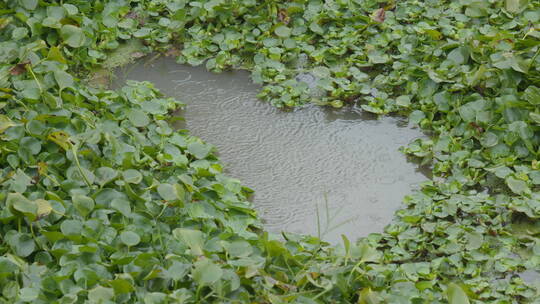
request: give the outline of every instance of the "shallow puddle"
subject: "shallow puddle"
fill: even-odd
[[[152,81],[163,93],[187,103],[187,107],[182,115],[186,118],[185,126],[193,134],[216,146],[229,175],[239,179],[247,186],[255,190],[252,200],[269,230],[274,232],[287,231],[321,236],[330,242],[339,242],[341,233],[351,239],[380,231],[390,222],[404,195],[427,178],[397,150],[415,138],[422,136],[419,130],[409,128],[403,121],[390,117],[379,119],[356,110],[345,110],[339,111],[311,106],[291,112],[284,112],[256,99],[259,86],[252,83],[248,72],[239,71],[214,74],[206,71],[204,67],[190,67],[177,64],[171,58],[161,58],[149,63],[140,62],[118,71],[116,84],[123,83],[127,79]]]

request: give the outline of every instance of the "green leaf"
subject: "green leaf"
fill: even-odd
[[[452,61],[457,65],[461,65],[466,63],[467,62],[469,57],[469,53],[467,49],[463,47],[459,47],[454,49],[449,53],[447,58]]]
[[[366,243],[361,243],[359,246],[360,261],[365,262],[376,262],[380,259],[381,253],[374,248],[370,245]]]
[[[513,13],[519,13],[522,11],[526,8],[528,4],[528,0],[505,0],[505,7],[508,12]]]
[[[533,121],[535,123],[538,125],[540,125],[540,114],[532,112],[529,112],[529,116]]]
[[[128,169],[123,172],[123,177],[124,179],[127,183],[138,184],[142,181],[143,176],[142,175],[138,170],[132,169]]]
[[[201,231],[184,228],[178,228],[173,231],[174,237],[186,243],[191,250],[192,255],[203,255],[203,247],[205,242],[204,235]]]
[[[178,184],[170,185],[172,184],[162,183],[157,188],[157,190],[159,194],[164,200],[169,201],[173,201],[182,200],[183,198],[184,191],[182,187]]]
[[[128,114],[128,118],[133,125],[137,127],[143,127],[147,126],[150,122],[150,120],[147,114],[140,110],[136,109],[131,109]]]
[[[187,149],[188,152],[193,155],[198,159],[203,159],[207,157],[211,150],[211,146],[198,142],[193,142],[188,144]]]
[[[510,176],[506,178],[506,183],[508,186],[512,191],[513,192],[517,194],[522,194],[530,192],[530,190],[526,182],[522,180],[518,179],[513,176]]]
[[[115,170],[109,167],[101,167],[96,170],[96,182],[102,187],[116,178],[118,174]]]
[[[49,50],[47,57],[48,60],[51,60],[56,61],[61,63],[66,64],[67,62],[60,49],[56,46],[52,46]]]
[[[533,105],[539,105],[540,103],[540,88],[539,88],[535,86],[529,86],[523,93],[523,98]]]
[[[381,303],[381,301],[377,293],[371,290],[371,288],[364,288],[360,291],[359,295],[358,304],[377,304]]]
[[[253,252],[253,248],[250,243],[249,243],[245,241],[235,241],[231,243],[228,243],[224,246],[226,249],[229,255],[233,257],[245,257],[249,256]]]
[[[60,229],[63,234],[67,236],[79,236],[82,231],[83,227],[83,223],[78,220],[64,220],[60,226]]]
[[[194,267],[192,273],[193,278],[197,284],[203,285],[210,285],[215,283],[219,281],[223,274],[223,270],[217,265],[208,259],[204,259],[194,263]]]
[[[274,31],[276,35],[282,38],[286,38],[290,37],[292,30],[288,27],[284,25],[279,25],[281,26],[276,27]]]
[[[31,220],[33,220],[37,217],[38,211],[38,205],[28,199],[20,193],[9,193],[6,202],[8,206],[12,206],[14,210],[21,212]]]
[[[78,48],[84,46],[85,44],[86,38],[82,30],[78,27],[73,25],[68,24],[64,24],[66,25],[63,25],[60,31],[60,35],[66,44],[74,48]]]
[[[64,71],[58,70],[53,73],[56,81],[61,91],[66,88],[69,88],[73,87],[74,83],[73,77],[68,73]]]
[[[33,238],[29,234],[19,233],[13,230],[12,230],[5,234],[5,238],[9,246],[13,248],[15,254],[23,258],[28,256],[32,254],[35,250],[36,246]]]
[[[172,265],[167,269],[167,272],[171,279],[178,281],[182,280],[187,274],[191,268],[191,264],[186,264],[175,261],[174,261]]]
[[[4,115],[0,114],[0,134],[2,133],[11,127],[15,126],[16,124],[8,117]]]
[[[108,282],[113,287],[115,294],[120,294],[129,293],[133,291],[134,289],[133,285],[130,281],[126,279],[119,278]]]
[[[497,135],[491,132],[485,132],[480,141],[483,147],[492,147],[498,144],[498,140],[499,140]]]
[[[72,197],[72,201],[75,208],[81,215],[81,216],[85,217],[92,212],[95,206],[94,200],[92,198],[82,195],[76,195]]]
[[[20,0],[20,2],[25,9],[30,10],[34,10],[36,9],[38,4],[38,0]]]
[[[78,8],[74,5],[65,3],[63,6],[68,14],[71,15],[76,15],[78,12]]]
[[[40,292],[38,288],[29,287],[25,287],[20,290],[19,298],[23,301],[27,302],[31,302],[37,299],[40,293]]]
[[[415,110],[409,115],[409,119],[411,123],[415,124],[419,124],[425,117],[426,119],[425,113],[419,110]]]
[[[118,211],[119,212],[126,217],[130,217],[131,215],[131,203],[130,201],[123,198],[114,198],[111,203],[111,207]]]
[[[139,235],[136,233],[132,231],[125,231],[120,234],[120,238],[123,243],[128,246],[134,246],[138,244],[139,244],[140,240],[141,240]]]
[[[469,300],[467,295],[460,286],[454,283],[450,283],[448,286],[446,293],[449,304],[470,304]]]
[[[94,304],[102,304],[109,303],[114,297],[114,290],[111,288],[107,288],[99,285],[94,288],[88,291],[88,299],[89,303]]]

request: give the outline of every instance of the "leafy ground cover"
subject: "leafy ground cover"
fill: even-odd
[[[540,303],[538,282],[528,279],[540,269],[539,135],[540,113],[540,2],[532,0],[481,1],[477,0],[442,1],[312,0],[273,1],[235,0],[190,1],[178,0],[55,1],[11,0],[0,2],[0,162],[0,301],[4,303],[515,303]],[[254,80],[264,85],[259,97],[279,107],[294,107],[309,102],[337,107],[358,102],[364,110],[379,114],[400,113],[433,135],[409,144],[403,151],[432,165],[434,178],[404,200],[404,206],[382,233],[332,248],[315,238],[285,234],[286,241],[277,240],[266,234],[246,197],[249,192],[239,181],[226,177],[211,145],[169,126],[170,114],[183,104],[163,96],[148,83],[130,83],[119,91],[90,88],[84,81],[91,71],[100,71],[154,51],[177,56],[179,63],[204,64],[214,72],[237,67],[252,70]],[[310,73],[319,80],[313,87],[296,79],[300,73]]]

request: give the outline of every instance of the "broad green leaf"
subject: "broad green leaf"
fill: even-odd
[[[134,126],[139,127],[143,127],[147,126],[150,122],[150,120],[147,114],[140,110],[136,109],[133,109],[129,111],[128,116],[129,119]]]
[[[70,88],[73,87],[74,83],[73,77],[68,73],[64,71],[58,70],[53,73],[56,81],[61,91],[62,90],[66,88]]]
[[[48,53],[47,58],[48,60],[52,60],[65,64],[67,63],[67,61],[63,55],[61,49],[56,46],[51,46]]]
[[[274,31],[275,31],[276,35],[282,38],[288,38],[291,34],[291,29],[288,27],[284,25],[279,25],[281,26],[276,27]]]
[[[505,0],[505,7],[508,12],[513,13],[520,13],[522,10],[526,8],[528,4],[528,0]]]
[[[460,286],[454,283],[450,283],[447,288],[447,289],[446,293],[449,304],[470,304],[470,302],[467,295]]]
[[[360,291],[359,295],[358,304],[377,304],[382,303],[377,293],[373,291],[369,288],[364,288]]]
[[[81,221],[77,220],[64,220],[61,225],[60,228],[61,232],[65,235],[70,236],[79,236],[82,231],[83,227],[83,225]]]
[[[510,176],[506,178],[506,183],[508,186],[512,191],[513,192],[517,194],[521,194],[530,192],[530,190],[526,182],[522,180],[516,178],[512,176]]]
[[[10,118],[4,115],[0,114],[0,134],[7,130],[7,129],[16,125]]]
[[[90,214],[93,210],[95,206],[94,200],[91,198],[84,195],[76,195],[72,197],[72,201],[75,208],[81,216],[85,217]]]
[[[411,123],[418,124],[426,117],[424,112],[417,110],[415,110],[409,115],[409,119]]]
[[[205,259],[198,261],[194,263],[194,267],[192,273],[193,278],[197,284],[203,285],[210,285],[215,283],[219,281],[223,274],[223,270],[217,265],[210,260],[205,258]]]
[[[203,255],[203,248],[205,241],[205,236],[201,231],[184,228],[178,228],[173,231],[173,235],[178,239],[186,243],[186,245],[190,248],[193,255]]]
[[[491,132],[485,132],[480,141],[483,147],[492,147],[498,144],[498,140],[499,140],[497,135]]]
[[[25,287],[20,290],[19,298],[23,301],[27,302],[31,302],[37,299],[40,293],[40,291],[38,288],[32,287]]]
[[[141,173],[137,170],[133,169],[128,169],[123,172],[123,177],[126,182],[134,184],[137,184],[141,182],[143,177]]]
[[[31,220],[33,220],[37,217],[38,213],[38,208],[37,204],[32,201],[28,199],[20,193],[11,193],[7,195],[7,199],[6,201],[7,205],[11,205],[15,210],[21,212]]]
[[[136,233],[132,231],[125,231],[120,234],[120,238],[123,243],[128,246],[134,246],[138,244],[139,244],[140,240],[141,240],[139,235]]]
[[[187,149],[188,152],[193,155],[199,159],[203,159],[207,157],[211,150],[211,146],[198,142],[193,142],[188,144]]]
[[[157,190],[159,194],[164,200],[169,201],[176,201],[181,200],[183,199],[184,191],[182,187],[178,184],[173,184],[175,185],[165,183],[161,183],[157,188]]]
[[[5,234],[5,239],[8,245],[12,248],[14,253],[18,256],[23,258],[28,256],[32,254],[36,249],[36,245],[33,238],[28,234],[20,233],[12,230]]]
[[[88,299],[89,303],[94,304],[100,304],[109,303],[114,297],[114,290],[111,288],[107,288],[99,285],[94,288],[88,291]]]
[[[38,0],[19,0],[23,7],[28,10],[34,10],[36,9],[38,4]]]
[[[184,264],[176,261],[167,269],[168,274],[172,280],[178,281],[182,280],[188,273],[192,265],[188,264]]]
[[[250,255],[253,251],[251,244],[245,241],[234,241],[230,243],[228,243],[224,246],[226,249],[229,255],[233,257],[246,257]]]
[[[115,170],[109,167],[101,167],[96,170],[96,182],[102,187],[116,178],[118,174]]]
[[[64,24],[66,25],[63,25],[60,31],[60,35],[64,42],[71,47],[76,48],[83,47],[81,46],[85,45],[86,37],[82,29],[76,26],[68,24]]]
[[[131,215],[131,203],[130,201],[123,198],[114,198],[111,203],[111,207],[118,211],[119,212],[126,217],[130,217]]]
[[[134,289],[133,285],[129,280],[121,278],[116,279],[108,282],[113,288],[116,295],[120,294],[129,293],[133,291]]]

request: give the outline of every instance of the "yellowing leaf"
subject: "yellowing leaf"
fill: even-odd
[[[57,131],[49,134],[48,139],[54,142],[64,149],[65,151],[69,150],[72,144],[70,140],[69,135],[65,132],[61,131]]]
[[[38,218],[40,218],[49,215],[53,209],[52,208],[51,204],[46,200],[42,199],[39,199],[35,201],[35,202],[37,206],[37,214]]]
[[[373,291],[369,288],[365,288],[360,291],[358,300],[357,304],[377,304],[381,303],[380,299],[377,293]]]
[[[9,117],[0,114],[0,133],[2,133],[9,128],[16,125],[13,121],[11,121]]]

